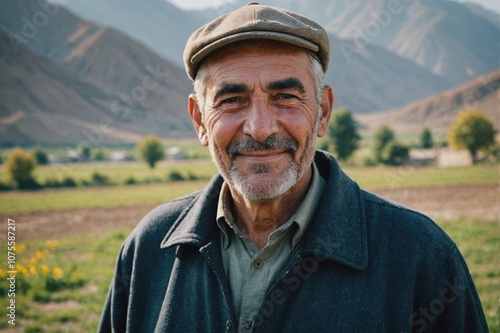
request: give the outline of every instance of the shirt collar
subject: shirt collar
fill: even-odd
[[[313,160],[312,167],[312,179],[307,193],[297,210],[289,220],[275,231],[287,229],[293,224],[297,225],[295,233],[292,239],[292,249],[296,246],[305,232],[309,223],[313,218],[321,198],[326,182],[320,175],[315,162]],[[245,237],[235,224],[231,208],[233,207],[228,184],[224,182],[221,189],[218,202],[216,220],[218,225],[222,232],[223,249],[227,249],[230,245],[233,232],[236,236]]]

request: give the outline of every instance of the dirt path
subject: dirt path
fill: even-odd
[[[133,228],[148,211],[152,209],[155,205],[136,205],[108,208],[91,208],[15,214],[11,216],[1,216],[2,221],[12,217],[16,222],[16,232],[18,240],[34,238],[45,239],[55,239],[80,235],[96,236],[116,229]],[[500,221],[500,185],[461,185],[451,186],[443,186],[410,188],[386,189],[373,190],[375,193],[413,208],[422,212],[437,220],[450,219],[465,217],[483,221]],[[2,233],[0,238],[2,242],[6,236]]]

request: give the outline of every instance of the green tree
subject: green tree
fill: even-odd
[[[347,108],[343,108],[333,113],[328,132],[328,136],[329,140],[333,146],[333,149],[336,154],[336,157],[340,160],[347,160],[355,151],[358,147],[361,138],[357,132],[356,123],[352,116],[351,112]]]
[[[391,128],[387,125],[383,125],[375,132],[374,137],[374,148],[375,160],[378,162],[384,162],[383,155],[384,148],[391,142],[395,140],[395,135]]]
[[[35,159],[36,163],[39,165],[44,165],[48,164],[48,157],[47,153],[40,147],[38,146],[34,148],[31,153]]]
[[[409,157],[409,147],[408,147],[394,140],[387,144],[384,148],[382,152],[382,162],[389,165],[395,165],[393,166],[401,165],[408,161]]]
[[[36,163],[34,157],[29,153],[25,151],[20,148],[14,148],[9,154],[5,166],[5,170],[7,177],[17,185],[17,187],[21,189],[34,188],[38,185],[33,177],[33,173],[36,167]]]
[[[477,155],[478,151],[485,149],[495,143],[495,131],[492,123],[481,111],[470,110],[472,111],[465,111],[458,114],[457,121],[451,125],[448,137],[450,146],[456,149],[467,149],[471,156],[474,164],[477,160]]]
[[[164,148],[159,138],[153,135],[150,135],[141,140],[138,144],[136,148],[140,158],[148,164],[150,168],[154,168],[156,163],[164,158]]]
[[[87,144],[80,144],[78,148],[78,153],[83,160],[87,161],[90,159],[91,153],[91,147]]]
[[[429,149],[434,147],[434,142],[433,137],[431,132],[428,128],[424,128],[420,134],[419,138],[420,146],[420,147],[425,149]]]

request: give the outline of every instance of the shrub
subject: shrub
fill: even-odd
[[[96,185],[109,185],[109,180],[107,176],[99,173],[96,171],[94,171],[92,175],[92,179],[91,182]]]
[[[31,153],[35,159],[37,164],[40,165],[44,165],[48,164],[49,161],[47,153],[40,147],[39,148],[38,146],[34,148]]]
[[[167,181],[173,181],[171,182],[177,181],[181,181],[185,180],[184,176],[179,172],[175,170],[172,170],[167,176]]]
[[[128,177],[124,182],[125,185],[130,185],[137,184],[137,183],[136,179],[132,176]]]
[[[58,188],[63,186],[63,184],[58,179],[54,178],[48,178],[45,180],[44,187],[51,188]]]
[[[33,177],[33,173],[35,169],[36,165],[35,161],[32,155],[23,150],[19,148],[13,149],[8,156],[7,162],[5,165],[5,169],[7,176],[10,180],[14,182],[19,189],[32,189],[39,188],[40,186]]]
[[[107,156],[103,149],[96,149],[92,154],[92,158],[96,161],[103,161],[107,159]]]
[[[67,187],[77,187],[77,183],[72,177],[66,176],[65,176],[62,181],[62,186]]]

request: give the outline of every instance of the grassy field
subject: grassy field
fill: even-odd
[[[115,258],[120,245],[130,230],[124,229],[102,234],[96,237],[80,236],[55,239],[29,239],[24,242],[18,257],[19,271],[25,271],[25,276],[20,275],[17,298],[18,332],[95,332],[113,271]],[[124,186],[86,187],[32,191],[14,191],[0,192],[0,214],[7,215],[18,213],[87,207],[108,207],[139,204],[156,204],[205,187],[206,179],[196,181]],[[491,331],[500,333],[500,273],[498,252],[500,254],[500,221],[479,221],[463,218],[437,221],[455,241],[465,257],[479,292]],[[404,188],[416,186],[426,186],[456,184],[499,184],[499,165],[479,165],[474,167],[447,169],[402,167],[398,168],[382,167],[370,168],[345,166],[345,171],[365,188]],[[161,177],[172,170],[209,176],[216,171],[211,161],[162,162],[156,170],[150,170],[140,163],[109,164],[103,163],[73,165],[68,174],[78,179],[85,179],[96,170],[119,183],[131,175],[139,179],[151,177]],[[0,266],[0,304],[6,305],[6,283],[4,267]],[[50,166],[37,169],[38,178],[52,177]],[[0,329],[10,327],[4,318],[0,322]]]
[[[210,177],[217,171],[211,160],[192,160],[175,162],[163,162],[152,170],[148,168],[142,163],[94,163],[73,165],[70,169],[66,169],[59,177],[68,175],[78,180],[90,178],[92,173],[96,170],[107,177],[113,182],[120,184],[128,177],[132,175],[138,180],[151,178],[164,179],[166,175],[175,170],[186,175],[190,173],[205,180],[189,182],[179,182],[159,184],[99,187],[84,187],[69,189],[56,189],[33,191],[10,191],[0,192],[0,214],[47,210],[92,207],[108,207],[132,204],[156,204],[202,188]],[[488,164],[471,167],[444,169],[432,167],[419,168],[411,167],[345,167],[344,171],[366,189],[397,187],[445,185],[450,184],[467,184],[500,183],[500,177],[498,165]],[[54,171],[52,166],[38,167],[36,176],[39,181],[52,177]]]
[[[27,248],[21,263],[35,273],[25,279],[25,292],[17,297],[18,324],[24,328],[24,332],[70,332],[74,333],[95,332],[113,271],[116,252],[129,230],[122,230],[96,238],[78,237],[56,240],[46,259],[33,260],[40,251],[47,248],[47,242],[43,240],[32,240],[25,244]],[[440,224],[456,241],[467,261],[480,295],[491,332],[500,332],[500,310],[499,306],[500,290],[500,271],[498,267],[498,254],[500,250],[500,229],[498,223],[478,223],[474,221],[461,219],[452,221],[444,221]],[[48,266],[49,270],[59,266],[63,274],[58,280],[59,284],[49,284],[51,273],[45,274],[41,270],[42,265]],[[0,327],[7,328],[6,320],[1,320]],[[5,304],[5,297],[2,291],[1,304]],[[5,284],[3,275],[1,283]],[[0,270],[0,275],[6,274]]]

